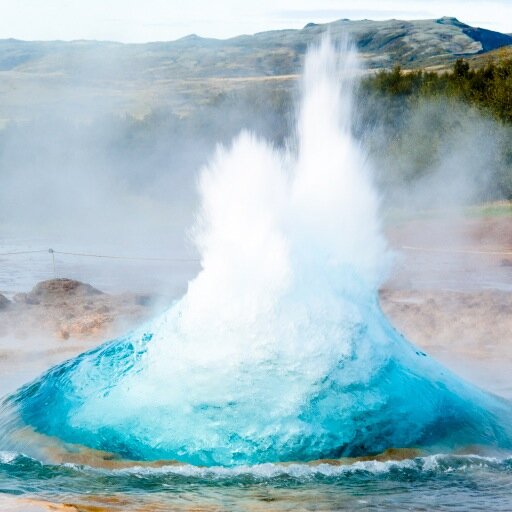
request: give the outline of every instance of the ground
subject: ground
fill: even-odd
[[[388,228],[388,238],[393,248],[397,252],[395,265],[388,280],[380,292],[381,306],[396,327],[409,339],[460,375],[492,392],[512,399],[512,383],[509,376],[512,359],[512,217],[508,215],[483,217],[430,218],[395,224]]]

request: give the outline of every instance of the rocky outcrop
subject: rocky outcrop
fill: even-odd
[[[33,288],[31,292],[18,294],[14,296],[15,302],[36,305],[35,304],[56,302],[73,298],[80,297],[84,298],[103,294],[104,293],[88,284],[75,280],[64,278],[58,278],[44,281],[39,283]]]
[[[15,294],[12,303],[0,294],[0,309],[10,307],[4,312],[0,328],[0,335],[18,339],[34,336],[64,340],[103,340],[116,335],[148,318],[158,310],[157,299],[153,295],[128,293],[112,295],[103,292],[86,283],[69,279],[53,279],[38,283],[30,292]],[[166,302],[161,300],[162,306]]]

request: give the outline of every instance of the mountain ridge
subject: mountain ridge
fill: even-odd
[[[157,51],[167,51],[172,54],[174,50],[211,50],[221,48],[225,51],[242,47],[246,49],[251,46],[254,51],[267,50],[269,54],[277,50],[286,48],[293,54],[303,54],[308,44],[314,41],[321,33],[329,31],[335,39],[348,35],[365,55],[367,66],[371,69],[389,66],[396,64],[418,66],[423,66],[437,60],[449,60],[456,56],[483,53],[508,45],[512,45],[512,35],[506,34],[468,25],[453,17],[443,17],[438,19],[416,20],[404,20],[392,19],[383,21],[342,19],[323,24],[310,22],[301,29],[283,29],[259,32],[251,35],[243,34],[225,39],[209,38],[191,34],[175,40],[140,43],[124,43],[113,41],[80,40],[66,41],[28,41],[12,38],[0,40],[0,59],[6,61],[3,54],[25,49],[35,51],[32,55],[28,53],[23,54],[27,61],[44,57],[52,51],[72,50],[100,48],[104,50],[120,50],[131,56],[138,56],[148,50]],[[425,45],[431,45],[431,52],[426,52]],[[15,58],[11,69],[18,67]]]
[[[290,87],[289,80],[300,73],[307,46],[316,42],[327,30],[335,41],[348,36],[357,46],[365,70],[390,69],[397,65],[405,69],[444,69],[461,57],[469,59],[512,45],[512,36],[468,25],[451,16],[426,20],[386,20],[382,21],[341,19],[326,24],[308,23],[301,29],[272,30],[224,39],[203,38],[194,33],[174,41],[139,43],[121,43],[113,41],[28,41],[8,39],[0,40],[0,121],[24,117],[23,108],[54,104],[64,100],[72,105],[87,104],[99,105],[105,110],[142,116],[156,106],[169,105],[175,112],[206,101],[208,97],[245,87],[253,81],[272,82],[272,87]]]

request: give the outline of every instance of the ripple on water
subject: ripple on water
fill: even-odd
[[[157,467],[132,466],[113,469],[102,468],[73,463],[47,464],[19,453],[0,451],[0,492],[13,503],[7,510],[118,511],[201,510],[369,510],[406,510],[413,506],[421,510],[479,510],[508,511],[512,510],[512,457],[487,457],[479,455],[440,454],[400,460],[361,460],[351,463],[316,462],[312,463],[266,464],[232,467],[201,467],[174,463]],[[68,508],[56,508],[66,502]]]

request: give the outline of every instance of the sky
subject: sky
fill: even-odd
[[[310,22],[322,23],[342,18],[357,19],[419,19],[453,16],[468,24],[502,32],[512,33],[512,0],[357,0],[11,0],[0,0],[0,38],[15,38],[29,40],[64,40],[87,39],[138,42],[173,40],[192,33],[207,37],[225,38],[241,34],[249,34],[266,30],[286,28],[299,28]]]

